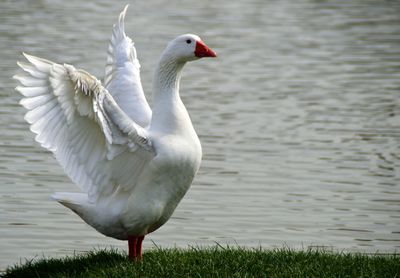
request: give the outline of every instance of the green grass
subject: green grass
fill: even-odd
[[[92,251],[87,254],[59,259],[43,259],[39,261],[26,263],[8,268],[2,277],[116,277],[336,277],[400,277],[400,254],[384,255],[341,254],[324,251],[295,251],[286,249],[272,250],[233,248],[224,248],[219,246],[210,248],[168,249],[156,249],[145,252],[143,262],[132,262],[127,259],[126,254],[111,250]]]

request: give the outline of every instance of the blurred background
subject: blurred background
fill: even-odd
[[[0,6],[0,269],[17,262],[45,256],[63,256],[109,246],[125,251],[127,243],[102,236],[70,211],[49,198],[54,191],[77,191],[50,153],[37,144],[23,119],[24,109],[17,104],[21,97],[13,90],[17,83],[11,77],[18,72],[16,61],[22,59],[22,51],[58,62],[72,64],[102,78],[106,59],[106,51],[112,28],[125,4],[130,3],[126,21],[126,32],[134,40],[142,66],[142,82],[150,104],[152,75],[159,56],[168,41],[181,33],[196,33],[219,54],[218,59],[206,59],[186,65],[181,84],[181,95],[202,142],[204,156],[201,168],[192,187],[168,223],[146,238],[145,248],[166,247],[210,246],[215,244],[270,248],[286,246],[299,249],[316,248],[350,252],[379,253],[400,252],[400,1],[370,1],[254,0],[240,1],[218,0],[190,1],[152,0],[143,1],[1,0]]]

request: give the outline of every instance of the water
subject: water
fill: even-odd
[[[127,33],[135,39],[142,66],[142,77],[145,90],[150,93],[152,72],[159,56],[167,41],[181,33],[198,33],[219,55],[218,59],[200,61],[186,66],[180,92],[203,144],[204,160],[192,187],[169,222],[146,239],[145,248],[164,246],[213,245],[217,242],[249,246],[305,248],[309,246],[354,252],[400,252],[400,3],[396,1],[291,1],[177,1],[149,0],[132,2],[126,20]],[[49,153],[38,146],[23,119],[23,109],[17,104],[20,97],[13,90],[17,83],[9,77],[18,72],[15,63],[23,51],[59,62],[67,62],[102,77],[111,27],[126,1],[16,1],[7,0],[0,3],[0,43],[1,47],[0,96],[0,267],[35,257],[58,256],[91,250],[95,247],[108,246],[125,249],[125,243],[104,237],[82,222],[78,217],[49,198],[52,192],[76,190]]]

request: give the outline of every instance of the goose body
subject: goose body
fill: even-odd
[[[153,95],[153,111],[149,106],[144,95],[140,79],[140,66],[132,40],[125,35],[124,26],[125,8],[120,15],[118,23],[114,25],[113,34],[110,42],[104,84],[85,71],[77,69],[67,64],[62,65],[24,53],[28,62],[18,63],[25,73],[14,76],[21,84],[16,88],[23,96],[21,103],[28,111],[25,117],[40,144],[51,151],[73,182],[81,188],[82,193],[69,193],[61,192],[53,194],[53,198],[76,213],[88,224],[104,235],[129,242],[129,255],[132,259],[141,258],[141,246],[144,236],[156,230],[168,220],[189,188],[200,165],[202,154],[200,142],[191,122],[189,115],[179,96],[179,84],[182,69],[186,62],[205,57],[215,57],[216,53],[206,46],[198,36],[190,34],[180,35],[168,44],[160,59],[154,78]]]

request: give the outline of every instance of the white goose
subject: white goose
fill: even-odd
[[[17,63],[25,72],[14,77],[22,84],[15,89],[24,96],[20,103],[28,110],[24,118],[30,125],[31,131],[37,134],[35,139],[44,147],[53,152],[56,158],[72,181],[80,187],[84,193],[54,193],[53,198],[76,213],[87,223],[104,235],[122,240],[128,240],[130,259],[138,259],[142,258],[142,242],[145,235],[154,231],[167,221],[190,186],[200,164],[202,155],[201,146],[186,109],[180,98],[179,91],[179,83],[182,69],[186,62],[205,57],[216,57],[216,53],[206,46],[198,36],[189,34],[179,36],[169,43],[162,55],[155,73],[153,90],[154,106],[152,112],[145,98],[140,79],[140,66],[132,40],[126,36],[124,29],[124,21],[127,5],[119,17],[119,21],[114,27],[109,47],[104,86],[98,79],[86,72],[67,64],[62,65],[44,59],[24,54],[29,63]]]

